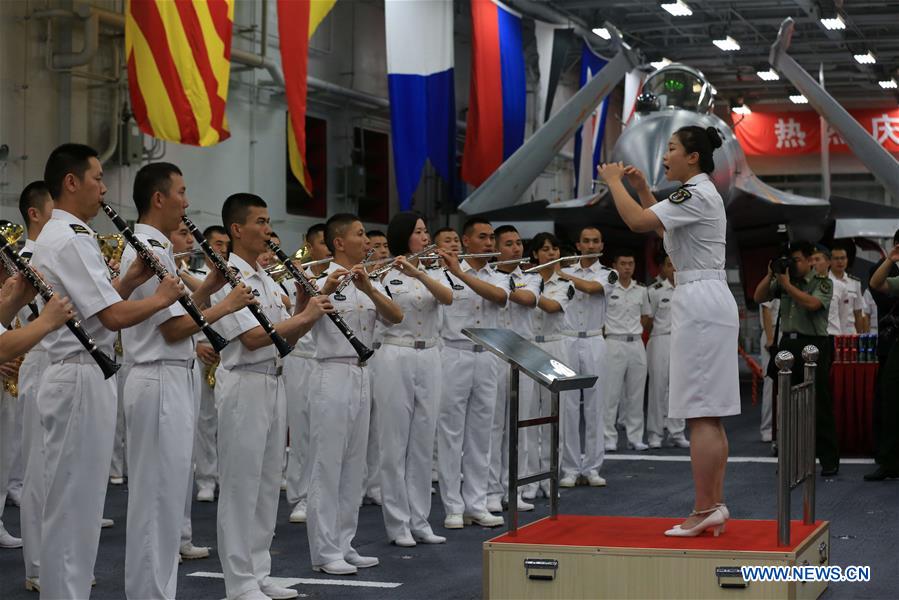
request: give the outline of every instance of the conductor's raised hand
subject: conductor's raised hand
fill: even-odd
[[[648,190],[649,186],[643,172],[632,165],[625,166],[624,173],[628,182],[635,191],[640,192]]]
[[[625,165],[621,162],[613,162],[609,163],[603,163],[597,167],[597,172],[599,177],[608,183],[611,183],[615,181],[620,181],[625,174]]]

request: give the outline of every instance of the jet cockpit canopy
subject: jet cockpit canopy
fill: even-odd
[[[713,97],[712,86],[701,71],[684,65],[675,63],[666,66],[652,74],[643,85],[643,93],[653,94],[658,100],[659,110],[679,108],[705,114],[709,113],[713,106]]]

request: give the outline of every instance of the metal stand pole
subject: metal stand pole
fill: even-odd
[[[803,427],[805,438],[802,442],[806,449],[805,460],[803,466],[805,481],[803,497],[803,523],[809,525],[815,522],[815,491],[816,470],[815,466],[816,444],[816,392],[815,381],[819,351],[815,346],[809,345],[804,348],[802,353],[804,362],[804,378],[808,386],[806,392],[806,405],[804,409],[805,427]]]
[[[779,437],[778,468],[777,516],[778,526],[778,544],[787,547],[790,543],[790,503],[792,463],[792,424],[793,404],[790,400],[792,367],[795,359],[790,352],[780,351],[775,358],[778,369],[778,387],[779,411],[777,416]]]
[[[552,418],[551,431],[550,485],[550,493],[551,519],[555,520],[558,516],[559,494],[559,468],[560,420],[559,393],[554,391],[551,395],[551,414]]]
[[[518,458],[519,434],[519,369],[512,363],[510,367],[508,388],[509,426],[509,467],[508,508],[510,521],[509,534],[513,536],[517,534],[518,524],[518,475],[519,471]]]

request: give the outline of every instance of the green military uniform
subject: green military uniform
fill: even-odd
[[[888,352],[886,361],[881,364],[880,377],[882,403],[881,424],[876,453],[876,463],[894,477],[899,476],[899,342],[894,341]],[[899,297],[899,277],[891,277],[886,280],[887,292],[890,296]]]
[[[814,312],[803,308],[784,290],[776,278],[770,284],[770,297],[780,297],[780,329],[782,336],[777,349],[791,352],[794,357],[791,380],[793,385],[801,383],[804,375],[802,351],[805,346],[814,345],[819,351],[815,379],[816,401],[816,454],[822,464],[822,470],[831,470],[839,466],[839,451],[829,378],[832,360],[833,344],[827,333],[828,314],[833,293],[831,280],[826,276],[819,276],[813,269],[805,277],[792,280],[792,284],[802,291],[820,300],[823,306]]]

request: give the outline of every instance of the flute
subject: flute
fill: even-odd
[[[534,273],[546,267],[559,263],[572,260],[578,260],[588,258],[597,258],[603,255],[601,253],[590,253],[592,254],[574,255],[561,257],[545,263],[534,266],[523,271],[523,273]]]
[[[241,280],[220,255],[214,250],[194,223],[185,216],[181,218],[215,268],[223,275],[225,279],[233,288],[241,285]],[[257,304],[251,304],[247,307],[263,328],[265,332],[271,339],[279,354],[282,358],[293,350],[293,346],[276,331],[272,323]]]
[[[391,263],[380,267],[368,273],[370,278],[376,278],[380,277],[397,266],[392,261]],[[436,248],[436,244],[431,244],[418,252],[405,255],[405,260],[415,260],[431,252]]]
[[[153,272],[161,280],[170,272],[162,265],[154,254],[140,241],[122,218],[105,202],[101,201],[101,207],[126,240],[135,250],[138,256]],[[189,296],[181,296],[178,300],[187,313],[200,328],[206,336],[214,349],[219,353],[229,342],[212,329],[201,312],[193,302]]]
[[[341,293],[355,278],[355,274],[351,273],[343,278],[338,284],[334,292],[336,294]],[[369,249],[363,259],[362,263],[363,265],[368,262],[371,257],[374,253],[374,249]]]
[[[284,251],[275,243],[270,240],[266,242],[275,255],[283,263],[294,278],[303,288],[305,293],[310,297],[320,295],[318,288],[307,278],[303,272],[294,265]],[[356,336],[339,314],[335,313],[326,313],[327,315],[338,328],[357,353],[360,361],[365,362],[374,354],[374,350],[369,348],[360,340]]]
[[[103,352],[84,329],[80,321],[74,317],[65,322],[68,328],[97,363],[106,379],[114,375],[121,366]],[[6,259],[15,266],[35,289],[45,302],[49,302],[55,293],[52,289],[38,274],[9,244],[6,239],[0,236],[0,250]],[[32,303],[31,308],[33,313],[37,316],[37,309]]]

